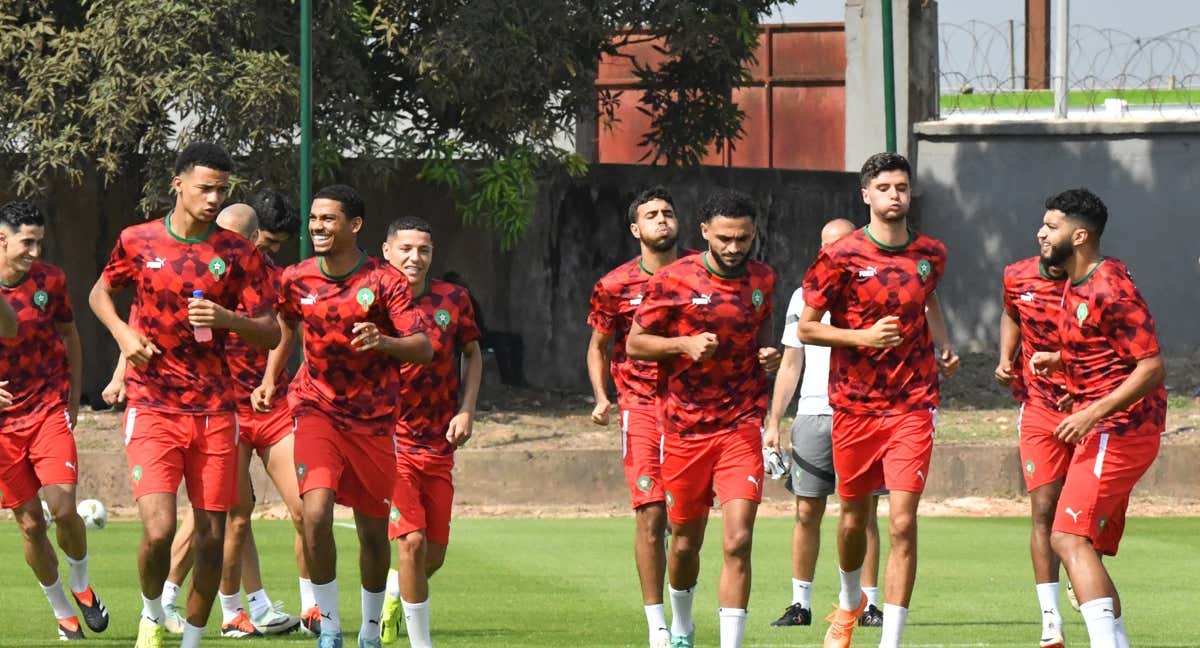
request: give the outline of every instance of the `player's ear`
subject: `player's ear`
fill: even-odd
[[[638,223],[634,222],[629,224],[629,228],[631,233],[634,237],[636,239],[640,240],[640,232],[637,224]]]
[[[354,217],[351,221],[351,231],[356,234],[360,232],[363,222],[363,217]]]
[[[183,180],[179,174],[173,177],[171,185],[174,193],[178,194],[182,188]]]
[[[861,194],[864,204],[870,204],[869,191],[867,187],[863,187],[861,190]]]

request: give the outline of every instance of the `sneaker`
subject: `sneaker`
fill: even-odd
[[[186,620],[179,607],[174,604],[164,605],[164,612],[165,616],[163,626],[166,632],[173,634],[182,634],[186,623]]]
[[[809,626],[812,622],[812,613],[810,609],[806,608],[800,603],[793,603],[787,607],[781,616],[770,624],[773,627],[798,626]]]
[[[694,648],[694,632],[686,635],[673,635],[671,641],[671,648]]]
[[[137,639],[135,644],[135,648],[162,648],[163,642],[164,627],[143,617],[140,619]]]
[[[78,593],[72,592],[73,597],[83,616],[84,621],[91,631],[98,633],[103,632],[109,625],[109,614],[107,609],[90,585],[85,591]]]
[[[57,619],[58,627],[58,637],[60,641],[66,641],[83,640],[85,637],[77,617],[70,617]]]
[[[873,604],[869,604],[863,612],[858,621],[859,626],[868,627],[881,627],[883,624],[883,611]]]
[[[825,619],[831,623],[826,633],[823,644],[823,648],[850,648],[851,639],[858,620],[867,605],[867,599],[865,593],[861,598],[858,606],[852,611],[843,610],[835,605],[834,611]]]
[[[244,610],[239,610],[237,615],[230,621],[222,624],[221,629],[222,637],[233,638],[258,637],[263,635],[252,623]]]
[[[301,623],[301,618],[283,612],[283,601],[276,601],[263,615],[251,618],[251,624],[263,635],[273,635],[284,634],[294,631]]]
[[[1043,628],[1040,641],[1039,648],[1064,648],[1065,644],[1064,636],[1062,631],[1061,622],[1056,622],[1052,620],[1048,620],[1043,622]]]
[[[318,636],[317,648],[343,648],[343,638],[341,633],[332,634],[320,633]],[[315,605],[312,609],[316,609]]]
[[[665,628],[660,628],[651,634],[649,645],[649,648],[672,648],[672,638],[669,630]]]
[[[321,630],[321,617],[319,608],[314,605],[304,612],[301,616],[301,628],[303,633],[312,636],[316,636],[320,634]]]
[[[1068,601],[1070,605],[1074,610],[1079,611],[1080,607],[1079,602],[1073,589],[1071,582],[1068,580],[1066,584],[1066,589]]]
[[[383,644],[391,644],[397,642],[400,637],[400,627],[403,616],[402,607],[399,598],[390,595],[386,595],[384,601],[381,617],[381,639]]]
[[[357,642],[358,648],[382,648],[381,638],[365,639],[360,637]]]

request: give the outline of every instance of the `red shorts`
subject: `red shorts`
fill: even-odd
[[[389,520],[389,539],[393,540],[409,533],[423,529],[429,543],[447,546],[449,541],[451,513],[454,490],[451,472],[454,465],[454,456],[423,453],[398,452],[396,456],[396,477]]]
[[[77,452],[74,436],[69,428],[66,407],[55,407],[32,415],[8,419],[0,424],[0,506],[13,510],[35,497],[42,485],[77,484]]]
[[[235,413],[220,413],[205,415],[191,415],[144,410],[135,406],[126,409],[124,423],[126,453],[135,500],[147,494],[177,492],[181,479],[185,480],[189,499],[193,507],[209,511],[228,511],[237,501],[237,421]]]
[[[239,435],[239,444],[249,446],[261,456],[265,451],[293,433],[295,421],[285,403],[276,403],[272,411],[267,413],[256,412],[252,409],[239,409],[238,413]]]
[[[834,467],[838,478],[837,491],[840,498],[851,500],[863,498],[884,487],[891,491],[923,492],[932,456],[935,410],[928,409],[892,415],[866,415],[835,411],[832,424],[832,442]]]
[[[329,489],[335,492],[335,501],[369,517],[387,518],[391,507],[390,498],[395,482],[395,443],[391,433],[394,426],[388,425],[384,434],[375,434],[373,429],[353,426],[347,431],[339,431],[328,417],[316,413],[305,413],[295,418],[294,456],[300,496],[314,489]]]
[[[1020,461],[1027,491],[1032,491],[1042,486],[1062,479],[1066,474],[1075,446],[1067,443],[1055,437],[1057,426],[1068,414],[1024,402],[1021,407],[1018,420]]]
[[[664,501],[664,493],[662,481],[662,435],[657,422],[657,411],[653,409],[632,409],[621,411],[622,457],[624,470],[633,508]]]
[[[705,519],[712,505],[714,493],[720,503],[740,499],[761,502],[764,472],[761,427],[755,424],[724,433],[685,436],[666,434],[663,438],[662,478],[669,520],[677,524]]]
[[[1160,435],[1130,436],[1093,432],[1083,439],[1076,448],[1066,475],[1066,479],[1058,504],[1052,530],[1090,538],[1095,550],[1106,555],[1116,555],[1124,527],[1125,513],[1131,492],[1135,484],[1148,469],[1157,456],[1161,439]]]

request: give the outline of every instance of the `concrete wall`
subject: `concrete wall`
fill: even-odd
[[[1190,353],[1200,345],[1200,328],[1193,322],[1200,312],[1200,222],[1194,194],[1200,182],[1200,122],[1073,122],[977,123],[928,122],[916,125],[919,162],[915,203],[924,231],[944,240],[949,249],[948,268],[939,290],[956,341],[972,349],[992,348],[999,332],[1001,269],[1009,262],[1038,253],[1035,238],[1047,197],[1067,188],[1086,186],[1100,196],[1108,206],[1110,219],[1103,237],[1102,250],[1127,262],[1157,322],[1160,343],[1170,352]]]

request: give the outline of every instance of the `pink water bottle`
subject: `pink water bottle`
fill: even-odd
[[[197,342],[210,342],[213,338],[213,334],[211,328],[203,326],[194,326],[194,337]],[[198,289],[193,291],[192,298],[201,299],[204,297],[204,291]]]

